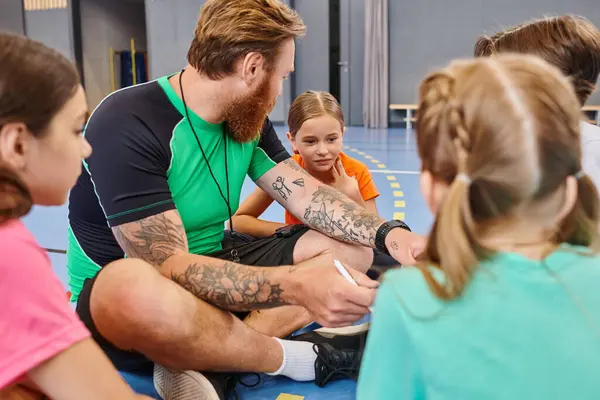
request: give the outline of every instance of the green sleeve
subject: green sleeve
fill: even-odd
[[[394,293],[393,281],[389,283],[384,282],[380,287],[374,307],[373,317],[361,366],[357,391],[357,400],[369,400],[373,399],[384,400],[419,400],[424,399],[425,395],[416,353],[406,326],[400,303],[395,292]]]
[[[248,176],[254,181],[256,181],[278,163],[290,157],[291,157],[278,137],[276,132],[270,120],[267,118],[263,126],[260,138],[254,150],[248,172]]]
[[[271,159],[259,145],[254,150],[248,171],[248,176],[254,181],[256,181],[263,175],[275,166],[276,162]]]

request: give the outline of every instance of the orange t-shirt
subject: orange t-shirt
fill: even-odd
[[[364,201],[366,201],[378,197],[380,193],[378,191],[376,186],[373,181],[372,176],[367,166],[363,163],[340,152],[339,157],[347,175],[351,177],[356,177],[361,195]],[[302,224],[302,222],[286,210],[285,213],[285,224]],[[305,168],[303,158],[298,154],[294,154],[292,158],[303,168]]]

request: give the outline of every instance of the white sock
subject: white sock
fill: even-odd
[[[268,373],[268,375],[282,375],[287,377],[296,381],[313,381],[315,378],[315,361],[317,356],[313,349],[313,343],[307,342],[282,340],[275,338],[281,344],[283,351],[283,359],[282,364],[278,370],[272,373]]]

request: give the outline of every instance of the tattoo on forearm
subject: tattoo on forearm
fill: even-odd
[[[176,224],[162,213],[158,215],[144,219],[134,224],[130,224],[126,227],[118,227],[113,230],[115,237],[128,257],[139,258],[159,267],[171,256],[177,251],[186,251],[187,247],[187,241],[184,228],[182,224]]]
[[[285,178],[281,177],[283,176],[278,176],[275,181],[275,182],[272,183],[272,188],[279,193],[279,194],[283,199],[287,201],[288,200],[288,196],[292,194],[292,191],[286,186],[285,182]]]
[[[281,297],[283,291],[278,284],[273,284],[266,278],[264,273],[258,272],[247,267],[229,263],[222,265],[200,265],[195,263],[188,266],[186,270],[179,274],[171,273],[171,279],[197,297],[218,307],[233,311],[247,311],[262,308],[271,308],[285,304]]]
[[[287,165],[295,171],[300,172],[305,175],[308,176],[310,176],[306,170],[301,167],[300,166],[296,161],[291,158],[285,160],[281,163],[283,163]]]
[[[399,248],[398,244],[394,241],[393,240],[390,244],[390,248],[395,251],[397,251]]]
[[[311,201],[305,210],[304,219],[309,226],[339,240],[352,243],[359,243],[374,246],[376,227],[382,222],[378,216],[360,207],[355,203],[351,201],[339,192],[328,186],[320,186],[314,193]]]
[[[304,187],[304,178],[300,178],[295,180],[294,179],[293,184],[294,184],[301,187]]]

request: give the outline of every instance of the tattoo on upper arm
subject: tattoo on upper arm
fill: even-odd
[[[154,216],[146,218],[135,223],[131,223],[123,226],[119,226],[113,229],[115,237],[128,257],[140,258],[159,267],[171,256],[178,251],[187,251],[187,240],[184,228],[182,224],[177,224],[163,214],[159,214]]]
[[[288,200],[288,196],[292,194],[292,192],[287,186],[285,183],[285,178],[281,177],[283,176],[278,176],[275,181],[275,182],[272,183],[272,188],[279,193],[279,194],[283,199],[287,201]]]
[[[381,219],[378,216],[362,208],[331,187],[325,185],[320,187],[314,192],[311,200],[308,206],[305,210],[304,217],[305,222],[311,227],[339,240],[352,243],[367,243],[372,246],[375,241],[376,228]]]
[[[263,272],[258,272],[248,267],[229,263],[222,265],[213,265],[209,264],[201,265],[193,263],[183,272],[179,274],[171,273],[171,279],[200,299],[204,300],[218,307],[234,311],[246,311],[261,308],[270,308],[285,304],[281,297],[283,291],[278,284],[272,284]]]

